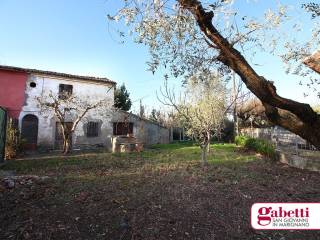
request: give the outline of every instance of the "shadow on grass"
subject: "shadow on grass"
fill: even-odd
[[[184,148],[186,147],[197,146],[194,142],[190,141],[186,141],[184,142],[176,142],[168,144],[160,144],[152,145],[149,147],[147,148],[151,149],[168,150],[174,150]]]
[[[140,153],[119,153],[115,154],[102,152],[98,153],[83,154],[71,156],[66,156],[62,159],[60,156],[56,157],[41,159],[10,161],[1,169],[6,170],[12,170],[22,174],[55,174],[59,175],[70,172],[110,171],[123,171],[116,174],[130,174],[144,168],[148,168],[154,170],[164,168],[168,169],[183,168],[193,166],[200,166],[200,161],[201,151],[199,147],[190,142],[182,143],[166,144],[154,146],[152,148]],[[231,144],[212,144],[208,159],[209,165],[222,165],[226,167],[232,167],[256,160],[256,156],[252,154],[246,154],[240,153],[235,145]]]

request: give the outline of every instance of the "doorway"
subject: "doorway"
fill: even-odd
[[[24,148],[27,150],[36,150],[37,146],[38,132],[38,119],[35,115],[29,114],[23,117],[22,121],[21,134],[21,138],[25,141]]]

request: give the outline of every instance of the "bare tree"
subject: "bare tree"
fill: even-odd
[[[63,148],[62,153],[67,154],[71,152],[72,146],[72,136],[76,129],[80,121],[82,121],[86,115],[90,110],[95,109],[102,107],[101,112],[106,112],[105,108],[109,102],[105,99],[100,100],[95,102],[89,101],[89,97],[78,97],[65,92],[61,94],[56,95],[51,92],[46,96],[38,97],[36,99],[41,110],[41,114],[46,115],[53,114],[57,119],[61,128],[61,131],[63,139]],[[109,92],[111,88],[107,91]],[[71,124],[66,124],[71,122]]]
[[[194,77],[190,78],[186,84],[184,93],[177,98],[174,91],[169,89],[166,82],[164,89],[160,90],[162,97],[158,97],[159,101],[165,105],[173,107],[177,112],[178,117],[181,124],[186,130],[188,135],[189,133],[199,145],[202,151],[201,160],[203,165],[207,164],[207,154],[209,151],[211,139],[215,136],[219,136],[220,133],[223,127],[224,120],[227,109],[226,104],[225,88],[220,79],[213,75],[209,75],[206,79]]]

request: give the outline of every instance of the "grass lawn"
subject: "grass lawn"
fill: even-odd
[[[14,189],[0,188],[0,239],[164,239],[209,239],[258,239],[265,240],[320,239],[320,231],[255,231],[250,226],[250,208],[254,202],[320,202],[320,174],[304,170],[300,170],[267,160],[253,153],[248,153],[230,144],[212,145],[208,168],[202,169],[200,162],[200,149],[192,144],[171,144],[156,146],[142,153],[126,154],[92,153],[63,157],[55,157],[44,159],[13,161],[4,166],[1,170],[13,170],[18,175],[50,176],[46,181],[28,180],[17,180]]]

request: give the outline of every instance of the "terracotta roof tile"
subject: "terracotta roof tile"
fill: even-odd
[[[71,78],[85,80],[103,83],[107,83],[115,85],[117,83],[107,78],[96,77],[88,76],[75,75],[73,74],[62,73],[51,71],[38,70],[36,69],[23,68],[11,66],[0,65],[0,69],[11,71],[23,72],[30,73],[41,74],[54,76],[61,77]]]

